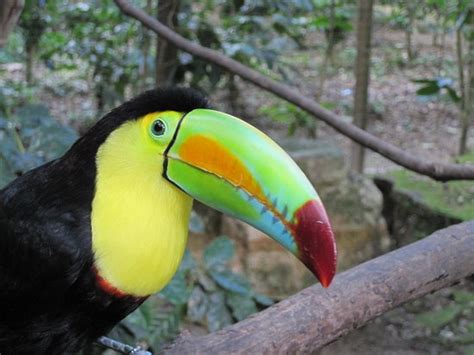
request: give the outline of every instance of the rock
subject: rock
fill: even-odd
[[[344,270],[383,253],[389,249],[390,241],[385,222],[382,216],[383,196],[370,179],[362,175],[351,174],[336,186],[329,186],[319,191],[331,220],[337,240],[339,261],[338,270]]]
[[[278,143],[286,150],[308,177],[310,181],[317,184],[318,190],[327,185],[334,185],[346,178],[348,171],[344,161],[344,157],[342,152],[337,146],[326,141],[311,140],[303,139],[287,138]]]
[[[384,177],[378,177],[373,180],[383,194],[384,198],[383,214],[387,223],[390,234],[394,242],[394,247],[399,247],[416,241],[429,235],[437,230],[445,228],[451,225],[463,222],[460,218],[447,215],[437,210],[422,200],[417,192],[399,189],[395,187],[393,182],[390,178]]]
[[[315,280],[313,276],[299,260],[277,243],[261,232],[243,222],[239,221],[227,216],[223,216],[222,233],[230,237],[235,240],[237,249],[237,256],[232,266],[233,270],[244,274],[248,277],[252,285],[257,292],[270,296],[276,299],[282,299],[300,289],[313,283]]]

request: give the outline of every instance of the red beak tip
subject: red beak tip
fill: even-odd
[[[300,258],[315,275],[318,279],[324,288],[328,288],[332,281],[336,272],[337,260],[337,250],[334,235],[324,207],[320,201],[310,200],[297,211],[296,236],[297,243],[300,251]]]
[[[325,288],[328,288],[332,282],[334,275],[332,275],[328,278],[326,278],[322,277],[320,280],[321,285]]]

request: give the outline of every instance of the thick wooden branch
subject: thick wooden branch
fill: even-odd
[[[138,8],[134,7],[126,0],[114,0],[118,7],[126,14],[134,18],[166,40],[172,43],[177,47],[196,56],[221,67],[299,107],[315,117],[323,121],[344,135],[358,143],[382,155],[392,161],[408,169],[440,181],[467,179],[474,180],[474,165],[443,164],[417,157],[412,153],[403,150],[345,121],[333,113],[323,108],[311,99],[302,95],[297,89],[275,81],[264,75],[214,50],[203,47],[184,38]]]
[[[312,286],[256,315],[222,330],[202,337],[182,336],[170,347],[163,352],[167,354],[213,354],[310,353],[363,325],[370,320],[406,302],[450,285],[474,273],[474,220],[441,230],[422,240],[362,264],[336,276],[329,289],[324,289],[319,285]]]
[[[0,3],[0,49],[5,44],[9,34],[13,29],[16,24],[24,5],[24,0],[2,0],[2,3]]]

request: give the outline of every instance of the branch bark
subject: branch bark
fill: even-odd
[[[156,45],[155,76],[155,84],[164,86],[172,83],[178,63],[178,55],[177,48],[170,42],[158,37]],[[159,0],[157,6],[158,11],[157,18],[160,23],[164,23],[166,26],[174,31],[178,24],[178,20],[177,16],[179,11],[180,4],[180,0]]]
[[[256,315],[222,330],[205,336],[182,336],[172,345],[164,350],[164,354],[219,354],[230,353],[234,354],[285,353],[310,353],[363,325],[370,320],[406,302],[450,285],[474,273],[474,259],[471,254],[474,249],[474,220],[441,230],[422,240],[362,264],[336,276],[329,289],[324,289],[319,285],[312,286]]]
[[[347,122],[333,113],[323,108],[311,99],[302,95],[293,87],[277,82],[262,74],[214,50],[203,47],[184,38],[138,8],[134,7],[126,0],[114,0],[117,6],[126,14],[134,18],[166,40],[172,43],[178,48],[219,66],[235,74],[257,86],[272,93],[304,110],[318,119],[323,121],[344,135],[364,146],[382,155],[392,161],[408,169],[440,181],[457,180],[465,179],[474,180],[474,165],[444,164],[417,157],[412,153],[403,150]]]

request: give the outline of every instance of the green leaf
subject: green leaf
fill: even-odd
[[[194,233],[198,234],[202,234],[205,230],[205,226],[203,221],[199,214],[192,210],[191,213],[189,224],[189,230]]]
[[[218,287],[211,277],[209,277],[205,271],[201,270],[197,270],[195,274],[197,281],[206,292],[212,292],[216,291]]]
[[[243,296],[235,293],[231,293],[227,295],[227,304],[231,307],[233,317],[238,321],[240,321],[246,318],[250,315],[258,311],[255,302],[252,298],[248,296]]]
[[[230,314],[226,306],[225,301],[224,292],[214,292],[209,296],[210,304],[206,316],[208,329],[211,332],[221,329],[226,326],[232,323],[232,319]]]
[[[228,291],[234,292],[243,295],[251,295],[251,290],[249,282],[242,277],[228,270],[216,271],[218,270],[211,270],[209,273],[216,283],[221,287]]]
[[[140,324],[145,327],[147,327],[152,323],[153,315],[154,311],[153,310],[152,300],[150,299],[145,302],[139,307],[139,312],[136,312],[136,315],[141,315],[141,319],[140,321],[137,317],[136,320],[138,325],[142,322],[144,323]]]
[[[182,307],[174,307],[163,310],[159,308],[154,316],[153,323],[153,327],[149,328],[149,333],[146,338],[146,342],[150,344],[156,352],[167,342],[175,338],[179,331],[181,320],[183,315],[182,311]]]
[[[446,91],[447,89],[448,94],[452,100],[452,101],[456,103],[460,101],[461,99],[457,94],[455,90],[451,87],[445,87]]]
[[[428,96],[436,94],[440,91],[440,87],[435,83],[434,84],[426,86],[421,88],[416,91],[416,94],[422,96]]]
[[[429,79],[412,79],[414,80],[410,80],[415,83],[426,84],[433,84],[437,85],[437,80]]]
[[[257,293],[253,295],[254,298],[257,303],[263,306],[268,307],[274,304],[274,300],[271,298],[267,296],[260,294]]]
[[[186,249],[182,260],[180,266],[178,270],[178,272],[184,272],[186,273],[196,268],[196,262],[193,257],[191,253],[188,249]]]
[[[207,313],[210,301],[208,296],[199,286],[194,288],[188,301],[187,306],[187,315],[188,319],[194,322],[198,322],[203,323]]]
[[[14,180],[15,176],[13,172],[11,171],[10,167],[5,159],[0,155],[0,189],[7,185],[7,184],[13,180]]]
[[[213,240],[209,246],[205,250],[203,256],[205,265],[210,269],[214,268],[217,266],[222,266],[229,262],[232,258],[234,256],[235,250],[233,241],[226,237],[220,237]]]
[[[421,314],[416,317],[416,321],[425,326],[435,330],[439,329],[452,321],[460,314],[463,309],[463,307],[459,305],[455,304],[442,309],[438,311],[432,311]]]
[[[191,294],[191,291],[187,284],[185,272],[178,272],[173,278],[169,284],[160,292],[160,295],[168,300],[175,305],[182,305],[187,303],[189,298]]]

